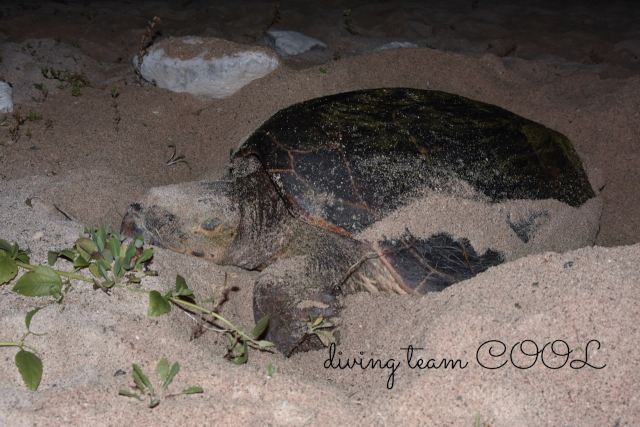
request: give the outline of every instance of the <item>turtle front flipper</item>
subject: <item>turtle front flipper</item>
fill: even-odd
[[[305,342],[299,343],[300,339],[307,331],[311,313],[316,319],[320,313],[324,319],[336,318],[340,313],[338,297],[330,291],[330,283],[316,282],[305,273],[305,268],[314,261],[309,259],[312,255],[305,255],[287,259],[265,269],[256,283],[254,289],[254,299],[253,303],[254,317],[257,321],[268,313],[270,319],[265,339],[270,340],[281,353],[288,354],[299,344],[296,350],[303,351],[321,348],[319,341],[311,338]]]
[[[338,281],[343,275],[368,249],[362,243],[344,236],[311,226],[300,221],[292,220],[290,226],[290,244],[286,251],[280,254],[280,259],[264,269],[254,287],[254,295],[253,308],[256,321],[268,313],[270,318],[266,339],[273,342],[278,350],[287,355],[307,331],[311,313],[316,318],[320,313],[326,319],[336,318],[340,312],[340,300],[342,293],[351,293],[364,288],[356,284],[356,274],[339,290],[332,289],[332,285]],[[297,347],[298,351],[321,348],[321,344],[315,337]]]

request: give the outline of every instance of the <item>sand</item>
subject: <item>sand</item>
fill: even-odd
[[[310,98],[357,89],[402,86],[445,91],[494,104],[562,132],[571,139],[604,206],[595,245],[563,253],[548,252],[514,260],[439,293],[419,298],[361,294],[348,297],[340,326],[342,341],[334,357],[382,361],[375,369],[332,369],[329,350],[294,355],[290,360],[277,353],[252,350],[247,365],[236,367],[224,359],[226,339],[210,330],[199,336],[196,323],[179,310],[158,318],[147,318],[145,296],[120,290],[108,295],[78,282],[60,307],[50,300],[20,297],[7,284],[0,288],[1,340],[18,340],[24,331],[24,314],[35,307],[48,305],[33,318],[32,329],[49,335],[27,339],[43,355],[44,373],[38,392],[28,392],[14,364],[15,348],[2,348],[0,388],[0,425],[120,425],[132,421],[154,425],[209,425],[225,422],[276,425],[473,425],[477,415],[485,425],[634,425],[640,421],[638,359],[635,355],[638,338],[640,263],[640,140],[640,63],[639,10],[631,2],[611,1],[597,7],[579,2],[528,1],[516,7],[509,2],[461,1],[434,2],[324,2],[281,2],[278,29],[298,31],[327,43],[328,49],[285,61],[273,73],[246,86],[229,99],[212,101],[136,83],[131,62],[149,19],[161,16],[154,38],[188,35],[223,38],[238,43],[262,45],[254,40],[270,23],[275,5],[269,2],[186,2],[179,10],[164,2],[23,2],[18,6],[0,6],[0,75],[13,86],[15,107],[42,115],[44,120],[25,121],[15,142],[7,126],[0,128],[0,237],[32,249],[34,262],[46,262],[47,251],[70,246],[83,227],[59,214],[53,203],[86,224],[118,224],[129,205],[155,186],[224,176],[230,153],[256,128],[279,109]],[[251,294],[256,274],[157,249],[152,267],[159,275],[144,281],[144,289],[167,290],[179,272],[202,299],[220,286],[226,271],[232,291],[220,312],[244,328],[252,325]],[[182,364],[169,394],[199,384],[204,394],[163,398],[158,408],[118,395],[119,388],[133,390],[132,363],[151,374],[162,357]],[[496,370],[481,367],[509,362],[505,356],[490,360],[485,341],[504,342],[507,354],[516,343],[532,339],[539,347],[563,339],[573,352],[567,365],[554,371],[539,361],[529,369],[517,369],[510,362]],[[76,96],[39,72],[44,65],[83,71],[92,84]],[[419,358],[460,360],[465,369],[410,369],[407,354],[409,345],[415,348],[411,365]],[[193,166],[164,164],[172,154],[168,144],[172,142]],[[372,51],[375,47],[394,41],[414,42],[421,48]],[[349,8],[358,37],[345,30],[343,10]],[[544,354],[548,366],[559,367],[565,358],[551,356],[549,345]],[[33,84],[45,83],[50,90],[45,100]],[[533,361],[519,354],[513,362],[524,367]],[[120,92],[114,103],[110,93],[114,82]],[[266,378],[269,363],[275,367],[274,378]],[[556,342],[554,350],[565,353],[564,343]]]

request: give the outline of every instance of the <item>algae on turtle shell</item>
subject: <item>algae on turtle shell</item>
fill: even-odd
[[[310,313],[328,318],[339,315],[342,294],[359,291],[419,294],[437,290],[473,276],[502,261],[501,247],[490,248],[478,255],[465,235],[437,230],[430,236],[414,236],[410,231],[369,242],[357,236],[414,201],[434,192],[459,199],[468,198],[486,205],[505,205],[512,201],[536,202],[551,199],[573,211],[595,196],[576,153],[568,139],[557,132],[498,107],[442,92],[403,88],[355,91],[309,100],[280,110],[255,131],[233,156],[229,180],[216,183],[193,183],[152,191],[144,205],[134,204],[123,221],[123,232],[131,235],[139,233],[163,246],[225,264],[263,271],[254,288],[254,314],[256,319],[271,313],[268,337],[284,353],[304,334]],[[535,229],[520,230],[528,217],[547,220],[552,214],[529,211],[509,231],[524,245],[535,249]],[[496,223],[510,224],[512,211],[505,207]]]

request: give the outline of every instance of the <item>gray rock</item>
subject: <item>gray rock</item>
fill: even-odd
[[[374,51],[378,51],[390,49],[403,48],[416,48],[420,47],[417,44],[409,42],[392,42],[387,44],[386,44],[374,49]]]
[[[0,113],[9,113],[13,111],[12,89],[10,85],[4,82],[0,82]]]
[[[292,31],[270,30],[265,33],[265,42],[270,46],[275,49],[278,54],[283,57],[294,56],[299,55],[313,49],[324,49],[328,48],[325,44],[318,40],[304,35],[298,32]]]
[[[278,67],[279,62],[276,56],[266,48],[259,48],[240,45],[222,39],[194,37],[167,38],[149,49],[148,55],[144,56],[140,72],[145,81],[153,82],[159,87],[176,92],[185,92],[217,99],[227,98],[249,83],[266,75]],[[138,58],[136,54],[133,61],[134,65],[138,70]]]

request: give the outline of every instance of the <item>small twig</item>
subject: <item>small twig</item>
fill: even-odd
[[[368,260],[379,257],[380,255],[374,252],[368,253],[361,257],[356,263],[352,265],[342,277],[338,281],[331,285],[330,292],[332,292],[336,289],[341,289],[342,286],[357,269],[359,269],[362,264]]]
[[[39,199],[43,201],[44,203],[52,205],[53,207],[65,216],[68,220],[77,222],[78,223],[84,226],[85,224],[80,221],[70,214],[54,203],[50,203],[45,199],[39,196],[35,196],[27,198],[27,200],[29,204],[31,200],[35,199]]]
[[[154,16],[152,20],[148,22],[146,32],[141,38],[139,46],[138,58],[137,60],[138,64],[138,68],[136,71],[138,78],[138,84],[141,84],[142,75],[141,74],[142,70],[141,69],[143,61],[144,56],[148,55],[148,49],[145,49],[145,45],[147,41],[151,40],[151,31],[155,25],[161,22],[161,20],[158,16]]]
[[[294,351],[301,345],[311,337],[312,335],[307,332],[301,337],[287,353],[285,357],[289,358]]]
[[[197,319],[182,307],[176,304],[183,312],[185,314],[193,320],[197,322],[198,322],[199,326],[212,331],[222,333],[231,331],[228,329],[221,329],[210,327],[203,323],[201,319]]]
[[[172,143],[167,146],[174,148],[173,149],[173,153],[170,158],[166,163],[167,166],[176,165],[174,164],[181,163],[185,163],[191,170],[191,166],[190,164],[186,159],[185,155],[183,154],[175,155],[177,154],[177,150],[175,144]]]

